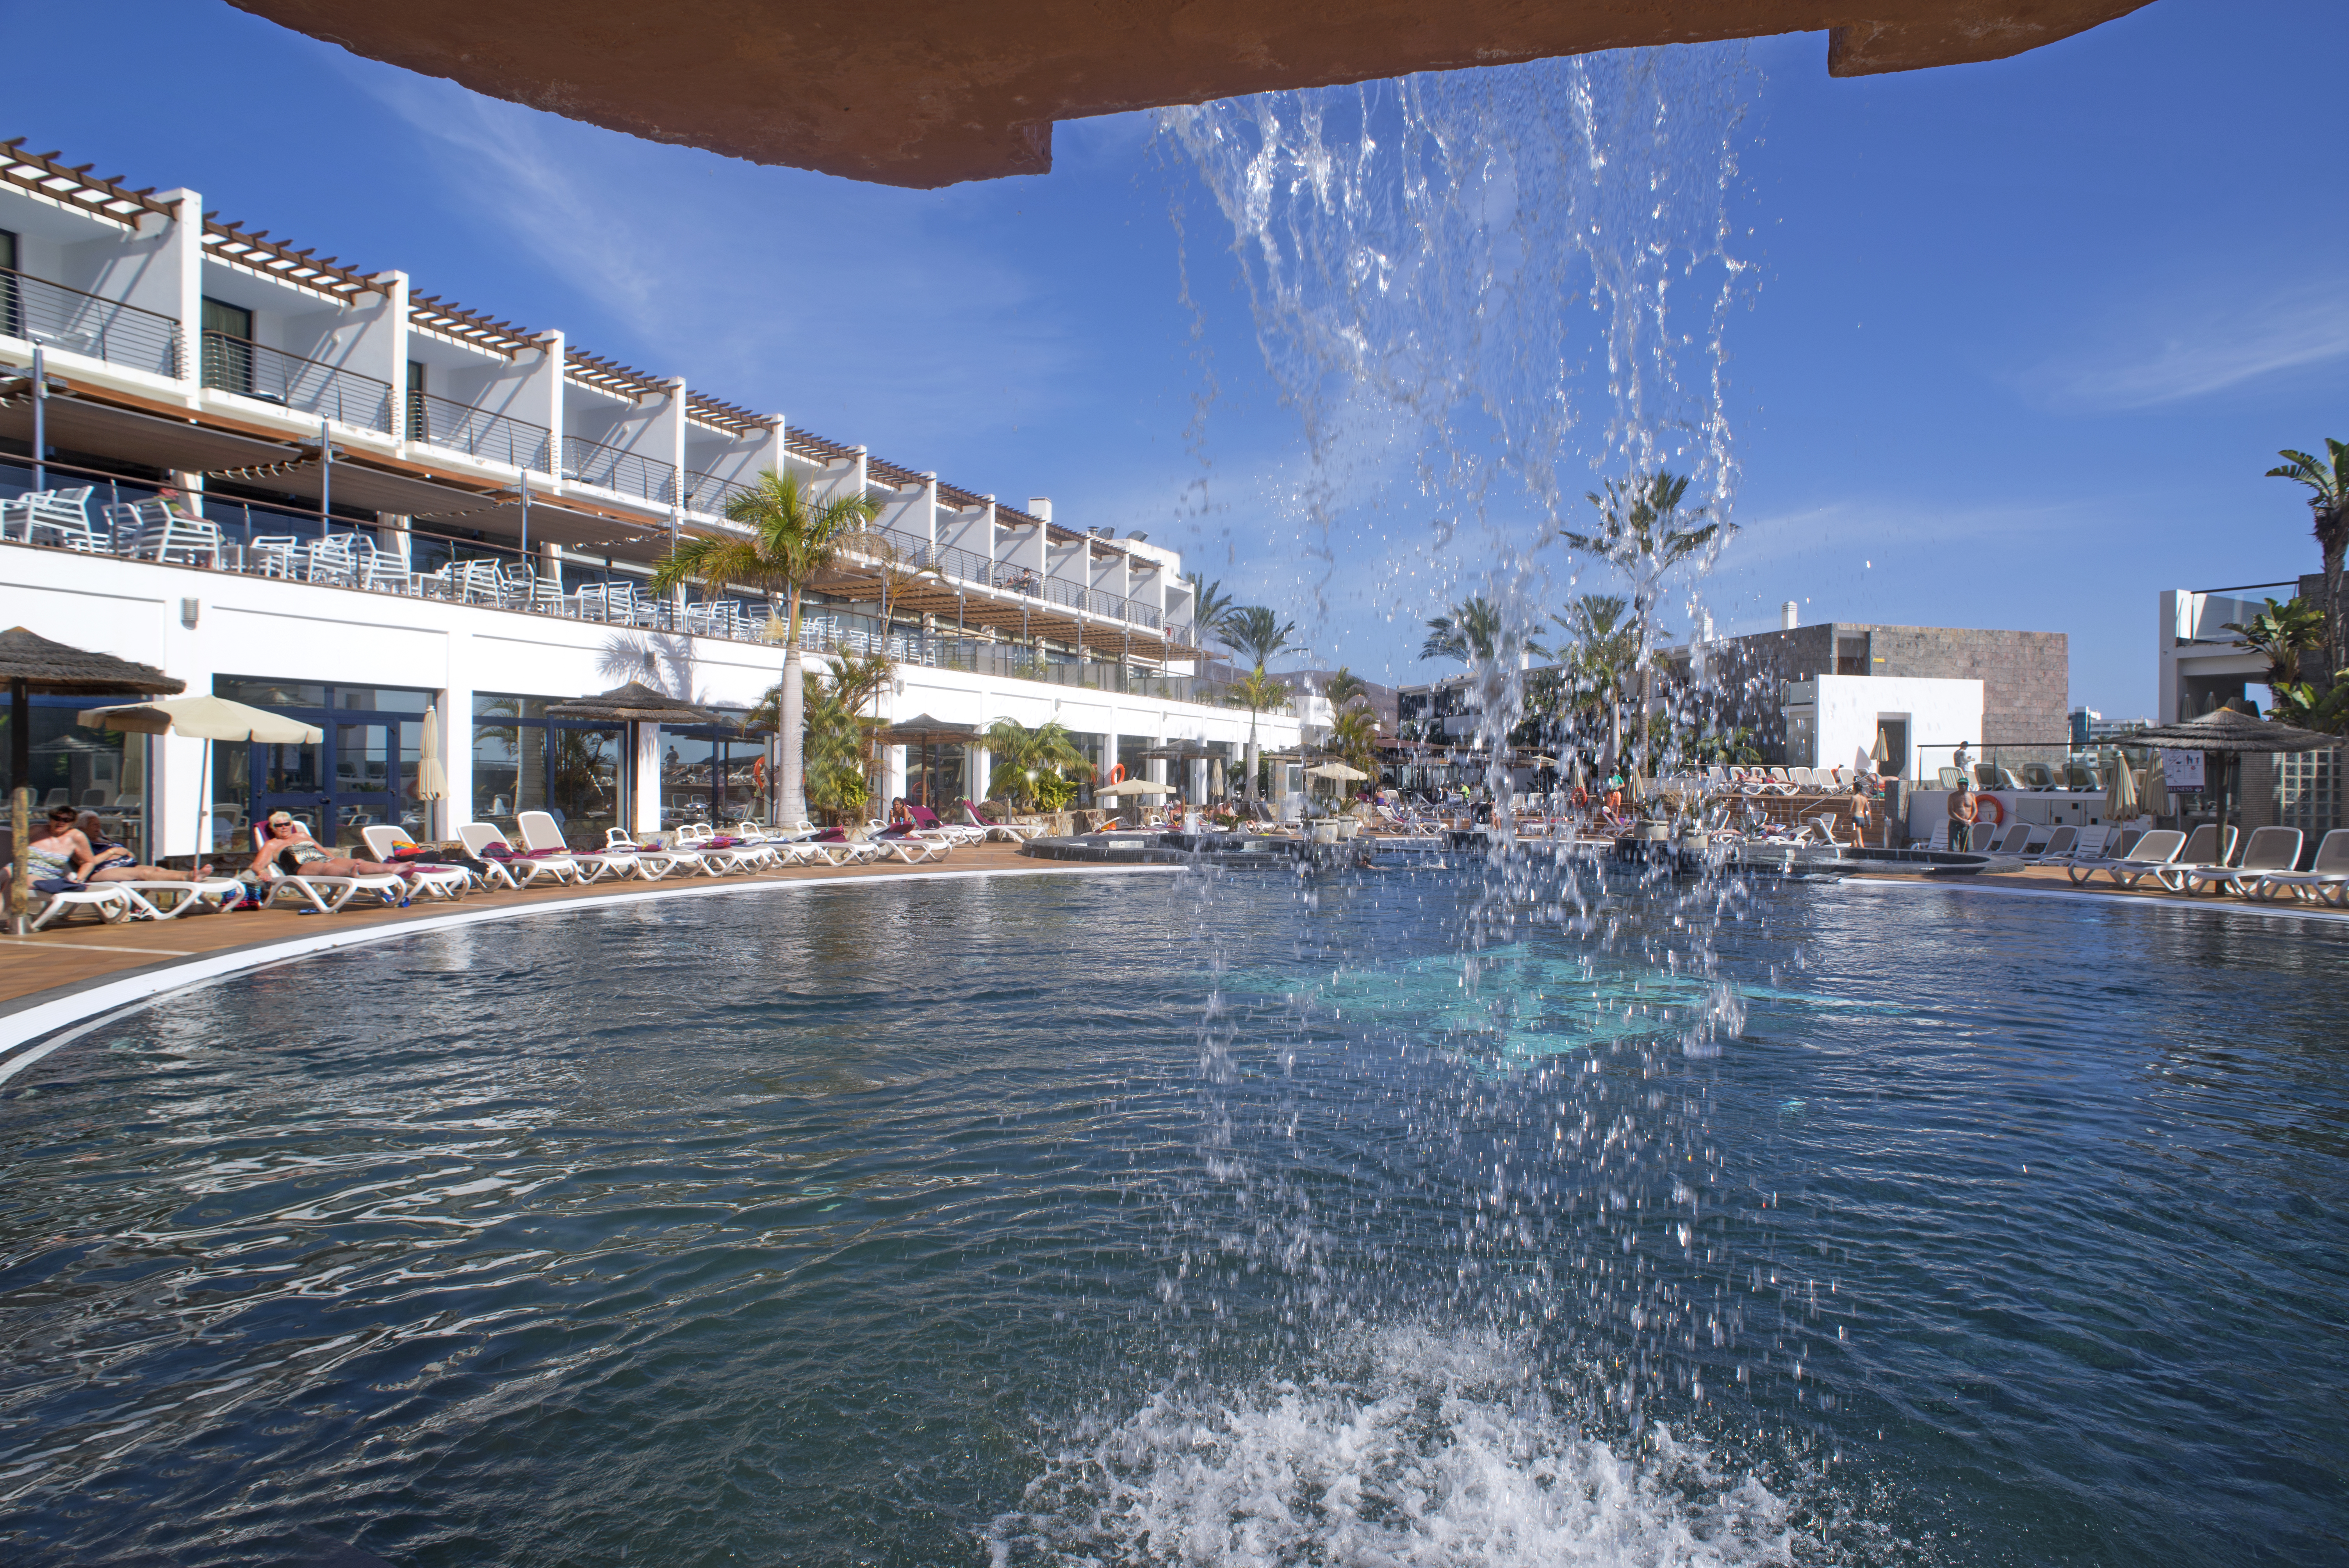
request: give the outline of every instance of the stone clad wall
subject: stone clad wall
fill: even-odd
[[[2068,636],[2063,633],[1870,625],[1841,628],[1847,636],[1864,633],[1869,637],[1872,675],[1981,679],[1984,687],[1983,740],[1988,747],[2042,741],[2050,745],[2030,754],[2033,760],[2061,761],[2068,731]]]

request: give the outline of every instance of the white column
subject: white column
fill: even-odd
[[[907,784],[906,748],[901,745],[882,748],[884,769],[882,797],[867,814],[885,820],[891,802],[905,795]]]
[[[967,744],[965,748],[966,764],[965,789],[968,799],[976,803],[988,799],[991,781],[991,753],[975,744]]]

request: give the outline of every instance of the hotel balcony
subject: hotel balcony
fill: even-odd
[[[878,619],[1033,648],[1040,660],[1114,661],[1174,679],[1201,658],[1177,557],[977,495],[665,378],[409,287],[404,273],[363,271],[202,211],[194,192],[132,191],[19,146],[0,146],[0,440],[29,454],[33,419],[28,371],[37,352],[47,375],[44,478],[18,472],[14,489],[89,489],[89,538],[115,542],[106,512],[174,483],[219,534],[218,569],[242,569],[254,539],[362,538],[370,584],[441,585],[451,569],[486,594],[602,616],[618,601],[653,627],[684,629],[683,612],[646,591],[646,580],[678,534],[729,531],[725,511],[769,467],[788,470],[824,497],[861,490],[880,503],[880,524],[821,584],[821,594]],[[265,569],[287,569],[282,546]]]

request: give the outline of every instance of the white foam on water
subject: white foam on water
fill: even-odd
[[[1795,1506],[1749,1474],[1718,1474],[1708,1447],[1653,1427],[1631,1453],[1584,1430],[1523,1351],[1498,1334],[1410,1326],[1365,1330],[1321,1355],[1317,1374],[1230,1391],[1188,1386],[1162,1389],[1131,1415],[1071,1430],[1026,1493],[1022,1511],[997,1519],[987,1542],[995,1565],[1342,1565],[1346,1568],[1491,1568],[1522,1564],[1693,1568],[1792,1563],[1806,1538],[1790,1522]]]

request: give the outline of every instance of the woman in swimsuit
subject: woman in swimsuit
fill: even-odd
[[[212,869],[208,864],[191,873],[137,863],[135,854],[128,849],[105,838],[96,812],[83,811],[77,824],[77,831],[92,856],[83,880],[93,882],[116,881],[198,881],[209,876]]]
[[[279,810],[267,819],[267,838],[251,865],[254,876],[266,881],[273,864],[278,873],[290,875],[360,876],[404,873],[401,867],[328,854],[291,815]]]
[[[135,864],[129,851],[110,843],[98,850],[76,825],[77,812],[72,807],[57,807],[49,811],[45,830],[27,846],[27,860],[35,878],[84,882],[105,881],[194,881],[210,874],[209,865],[191,873]]]

